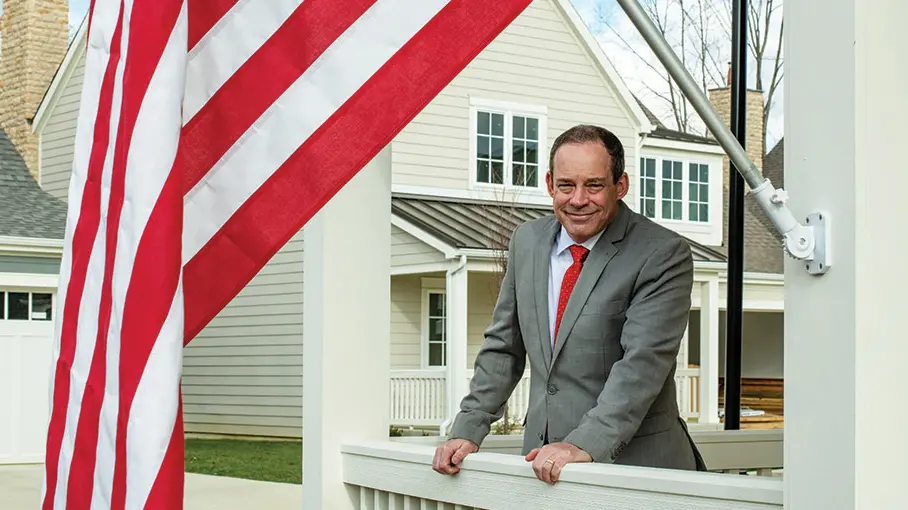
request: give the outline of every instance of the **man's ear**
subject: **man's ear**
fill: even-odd
[[[554,185],[553,178],[551,170],[546,172],[545,177],[548,192],[551,197],[554,198]]]
[[[629,191],[629,179],[627,174],[625,171],[621,176],[616,184],[617,190],[617,198],[620,200],[626,196]]]

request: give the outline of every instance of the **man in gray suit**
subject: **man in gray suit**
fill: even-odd
[[[546,179],[555,214],[520,225],[511,236],[506,272],[491,323],[476,361],[469,394],[463,399],[447,441],[436,450],[433,468],[440,473],[455,474],[461,461],[479,447],[519,381],[529,359],[531,376],[529,408],[525,421],[524,452],[539,479],[554,484],[566,463],[597,462],[692,470],[706,470],[701,457],[678,410],[674,378],[676,359],[689,315],[694,268],[689,246],[680,235],[632,211],[622,200],[629,189],[622,144],[614,134],[600,127],[578,125],[561,134],[552,147]]]

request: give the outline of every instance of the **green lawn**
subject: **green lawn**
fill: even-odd
[[[185,442],[185,472],[258,480],[301,484],[302,442],[284,441],[256,441],[225,439],[206,439],[188,438]]]

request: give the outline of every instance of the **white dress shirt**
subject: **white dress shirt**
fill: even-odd
[[[569,247],[577,243],[573,241],[563,225],[553,247],[550,257],[548,306],[549,304],[549,324],[550,344],[554,349],[554,334],[558,303],[560,296],[562,283],[565,272],[574,262]],[[579,243],[590,251],[604,232],[603,230],[583,243]]]

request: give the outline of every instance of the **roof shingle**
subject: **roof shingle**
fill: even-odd
[[[64,239],[67,209],[65,202],[53,197],[41,189],[30,173],[19,153],[4,131],[0,128],[0,236],[52,239]]]
[[[784,274],[784,253],[781,235],[777,231],[766,214],[751,194],[747,193],[745,197],[745,228],[744,237],[745,241],[744,264],[745,271],[765,273]],[[784,187],[784,137],[776,145],[763,159],[763,175],[770,180],[774,188]]]

